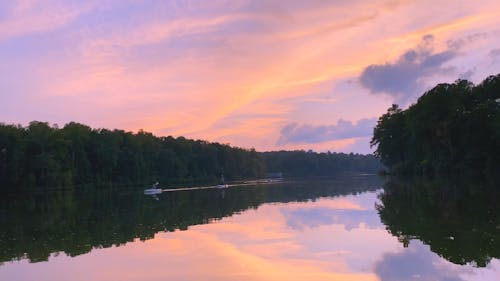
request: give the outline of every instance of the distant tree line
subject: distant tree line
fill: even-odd
[[[380,171],[384,168],[377,157],[373,155],[366,155],[350,153],[331,153],[333,152],[318,153],[310,151],[273,151],[262,153],[267,171],[273,172],[282,172],[284,177],[317,177],[337,175],[343,173],[376,173]]]
[[[26,127],[10,125],[0,125],[0,185],[5,189],[22,186],[27,187],[66,188],[73,185],[114,183],[127,184],[160,182],[165,183],[175,183],[218,180],[222,172],[228,178],[233,179],[258,177],[264,175],[264,164],[260,155],[254,150],[248,150],[221,144],[183,138],[159,137],[143,131],[136,133],[126,132],[122,130],[92,129],[88,126],[72,122],[61,128],[44,123],[34,121]]]
[[[246,149],[199,140],[192,140],[181,137],[157,137],[150,133],[142,131],[135,133],[118,130],[94,129],[82,124],[71,122],[60,128],[44,122],[33,121],[27,126],[0,124],[0,191],[18,190],[24,188],[55,188],[70,189],[76,186],[107,184],[150,184],[158,180],[164,184],[200,183],[217,182],[222,174],[230,180],[266,177],[266,171],[281,172],[286,176],[329,175],[343,171],[375,172],[381,168],[376,157],[353,154],[331,153],[318,153],[301,151],[260,153],[252,149]]]
[[[392,173],[401,174],[415,174],[430,175],[460,173],[470,173],[486,175],[498,175],[500,159],[500,74],[494,76],[490,76],[477,86],[466,80],[458,80],[452,84],[439,84],[427,92],[418,99],[417,103],[404,110],[395,105],[388,109],[387,113],[380,117],[375,128],[371,144],[376,147],[376,154]]]

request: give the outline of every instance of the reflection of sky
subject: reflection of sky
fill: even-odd
[[[382,280],[393,281],[417,279],[420,280],[432,280],[455,281],[463,280],[458,276],[460,272],[457,272],[439,260],[439,258],[420,243],[411,244],[409,249],[403,252],[395,253],[389,253],[384,255],[381,261],[378,262],[375,267],[375,271]]]
[[[376,229],[382,229],[384,228],[380,221],[377,213],[373,211],[373,206],[376,199],[376,193],[369,193],[362,196],[351,196],[348,200],[344,199],[326,200],[320,200],[314,205],[287,207],[282,208],[282,213],[286,220],[287,225],[295,230],[302,230],[307,227],[311,228],[336,224],[341,225],[348,231],[359,228],[362,225],[367,228]]]
[[[400,252],[384,254],[382,258],[375,266],[375,271],[381,280],[388,281],[411,280],[420,280],[429,281],[433,280],[452,281],[475,280],[498,280],[500,276],[499,268],[500,264],[499,260],[495,260],[485,269],[474,269],[469,266],[462,266],[451,263],[441,258],[436,254],[430,251],[428,246],[423,244],[418,240],[412,240],[407,250]]]
[[[409,248],[403,248],[396,238],[391,236],[380,223],[373,207],[376,199],[375,193],[366,193],[361,195],[319,200],[312,202],[277,204],[268,204],[210,224],[194,226],[183,232],[158,233],[155,238],[144,242],[137,241],[124,246],[95,250],[88,254],[70,258],[64,255],[51,257],[49,262],[30,264],[25,260],[19,262],[7,263],[0,267],[0,280],[124,280],[337,280],[498,280],[500,263],[494,260],[487,269],[477,269],[451,264],[429,251],[429,247],[417,241],[412,241]]]
[[[306,227],[310,228],[325,225],[332,225],[334,224],[343,225],[347,231],[356,229],[362,225],[367,228],[376,229],[384,228],[377,213],[373,211],[373,206],[376,199],[376,193],[369,193],[362,196],[352,196],[347,200],[342,199],[330,200],[330,204],[324,204],[321,200],[312,206],[305,206],[293,208],[283,208],[282,213],[286,220],[287,225],[295,230],[302,230]]]
[[[370,228],[375,228],[381,226],[381,224],[377,214],[371,211],[361,210],[334,210],[334,211],[327,209],[319,208],[317,209],[312,209],[288,211],[284,211],[283,213],[287,220],[287,224],[295,230],[300,230],[306,227],[317,227],[323,225],[339,224],[344,226],[347,230],[357,229],[361,223]]]

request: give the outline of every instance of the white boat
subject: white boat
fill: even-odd
[[[228,188],[228,185],[226,184],[221,184],[216,186],[218,187],[216,188],[222,188],[220,189],[224,188]]]
[[[159,183],[157,182],[154,184],[153,184],[151,188],[147,189],[144,190],[144,194],[149,195],[159,194],[162,193],[162,189],[160,188],[158,188]]]
[[[149,195],[159,194],[162,193],[162,189],[156,188],[149,188],[151,189],[146,189],[144,190],[144,194]]]

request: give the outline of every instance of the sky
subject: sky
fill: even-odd
[[[141,129],[162,136],[172,135],[224,143],[262,151],[282,149],[370,153],[369,141],[376,121],[394,102],[405,108],[436,83],[450,83],[460,78],[478,83],[488,76],[500,73],[500,1],[387,0],[379,1],[338,0],[326,1],[275,0],[257,1],[242,0],[184,1],[111,0],[19,0],[0,1],[0,122],[25,125],[34,120],[62,126],[71,121],[83,123],[95,128],[122,129],[136,132]]]

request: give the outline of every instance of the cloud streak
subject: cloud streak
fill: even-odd
[[[348,139],[370,136],[376,123],[377,118],[364,118],[355,123],[341,119],[334,125],[328,125],[316,126],[308,124],[299,125],[298,123],[291,123],[285,126],[281,130],[281,135],[276,145],[282,145],[292,143],[318,143],[335,140]]]
[[[63,27],[80,16],[88,12],[95,8],[96,4],[91,1],[83,4],[75,3],[72,5],[65,5],[65,2],[55,1],[20,0],[14,1],[12,7],[4,7],[7,11],[4,20],[0,21],[0,42],[12,38],[25,35],[48,32]]]

